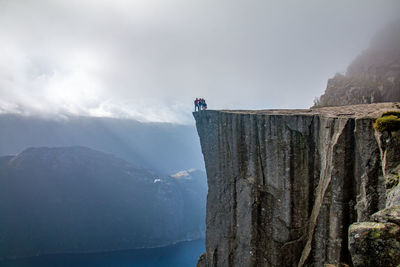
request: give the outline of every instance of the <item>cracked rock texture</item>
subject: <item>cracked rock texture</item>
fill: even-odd
[[[393,133],[376,134],[381,156],[381,166],[386,188],[386,203],[385,208],[375,213],[370,217],[369,222],[361,222],[352,224],[349,229],[349,249],[351,253],[354,266],[359,267],[369,266],[396,267],[400,266],[400,194],[399,190],[400,162],[400,131]]]
[[[382,165],[382,146],[372,126],[374,121],[382,112],[400,107],[395,103],[381,103],[377,104],[319,108],[308,110],[219,111],[205,111],[194,113],[205,162],[208,180],[206,251],[199,259],[198,266],[331,266],[353,266],[348,246],[348,229],[351,223],[370,220],[370,216],[386,206],[386,185]]]

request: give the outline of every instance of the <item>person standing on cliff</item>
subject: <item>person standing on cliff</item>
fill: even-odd
[[[202,110],[206,110],[207,109],[207,105],[205,99],[202,99],[201,103],[202,109]]]
[[[195,108],[195,113],[197,109],[198,112],[200,109],[200,101],[197,97],[194,102]]]

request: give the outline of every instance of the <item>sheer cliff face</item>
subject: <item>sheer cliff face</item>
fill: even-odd
[[[367,220],[369,216],[385,206],[385,182],[382,175],[380,151],[373,127],[373,118],[386,109],[395,108],[394,104],[376,104],[311,110],[251,111],[209,111],[194,113],[206,166],[208,180],[206,252],[199,260],[199,266],[295,266],[299,265],[322,266],[326,263],[337,264],[351,262],[348,246],[347,231],[350,224],[357,221]]]

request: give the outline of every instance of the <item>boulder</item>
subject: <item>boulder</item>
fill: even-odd
[[[386,267],[395,267],[400,265],[400,226],[396,224],[388,222],[389,223],[373,222],[362,222],[352,224],[349,229],[349,247],[352,257],[353,265],[356,267],[377,266]]]

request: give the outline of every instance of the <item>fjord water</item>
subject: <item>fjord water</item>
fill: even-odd
[[[195,266],[199,257],[205,250],[205,240],[195,240],[158,248],[140,249],[109,252],[85,254],[68,254],[48,255],[11,260],[0,261],[0,267],[6,267],[87,267],[160,267],[186,267]]]

